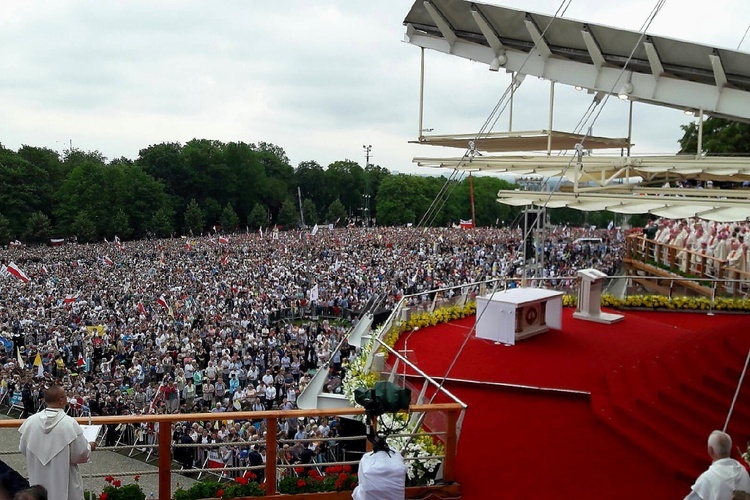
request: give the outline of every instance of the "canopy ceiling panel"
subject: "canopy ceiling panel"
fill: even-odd
[[[676,218],[699,217],[704,219],[722,222],[750,220],[750,192],[746,192],[747,198],[718,198],[710,196],[702,198],[678,196],[647,195],[592,193],[577,193],[518,191],[510,191],[500,190],[498,194],[498,202],[515,206],[524,206],[533,204],[550,208],[559,208],[564,206],[583,211],[595,211],[606,210],[617,213],[628,214],[650,213],[667,218]],[[705,190],[710,194],[714,193],[718,190]]]
[[[649,213],[650,211],[665,207],[665,203],[624,203],[622,204],[616,204],[608,206],[607,210],[612,212],[624,214],[640,214]]]
[[[570,150],[575,150],[576,144],[583,143],[586,149],[620,149],[628,147],[628,142],[626,138],[613,138],[589,136],[552,130],[551,134],[546,131],[518,131],[520,132],[496,133],[484,134],[478,137],[470,134],[448,135],[423,135],[416,141],[409,141],[413,143],[465,149],[469,148],[472,141],[476,150],[485,152],[494,153],[548,151],[548,145],[553,151]]]
[[[694,217],[696,213],[696,208],[693,206],[686,205],[682,206],[668,206],[661,208],[651,210],[650,213],[657,216],[672,219],[678,219]]]
[[[696,215],[701,218],[708,220],[725,223],[750,220],[750,210],[746,208],[734,207],[730,207],[728,208],[723,208],[698,212]]]

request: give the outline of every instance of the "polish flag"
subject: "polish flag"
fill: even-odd
[[[227,264],[228,255],[226,254],[225,253],[222,257],[221,262],[223,266],[226,266]]]
[[[103,259],[106,264],[111,266],[115,264],[114,263],[111,258],[110,258],[107,256],[105,256],[104,259]]]
[[[184,247],[185,249],[185,251],[190,252],[191,250],[191,245],[188,241],[188,243],[186,243]]]
[[[145,315],[147,314],[145,307],[142,302],[139,302],[137,307],[140,312]]]
[[[79,353],[79,356],[77,362],[77,366],[80,367],[86,364],[83,358],[82,353]]]
[[[168,304],[164,295],[161,295],[157,301],[158,303],[166,309],[170,308],[169,307]]]
[[[10,262],[7,267],[7,271],[14,276],[19,279],[20,279],[25,283],[31,280],[30,279],[23,270],[20,269],[14,262]]]
[[[220,236],[218,240],[220,244],[228,244],[229,241],[228,238],[224,237],[225,236]]]

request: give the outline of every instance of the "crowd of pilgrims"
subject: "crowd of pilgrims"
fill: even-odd
[[[20,405],[26,414],[37,410],[44,387],[57,380],[67,389],[73,414],[110,415],[141,413],[215,412],[295,408],[296,400],[316,369],[329,369],[329,391],[338,392],[349,359],[356,350],[341,342],[347,331],[338,317],[356,322],[358,311],[375,296],[386,310],[408,294],[412,304],[434,299],[433,290],[496,278],[520,279],[523,241],[520,229],[502,228],[348,228],[335,230],[266,232],[165,239],[42,246],[15,245],[0,250],[3,265],[14,264],[30,278],[27,282],[7,273],[0,278],[4,293],[0,296],[0,397],[3,403]],[[549,286],[571,289],[577,269],[590,266],[614,274],[624,254],[623,234],[617,229],[556,227],[535,245],[545,255],[543,272]],[[216,428],[199,424],[175,428],[175,439],[192,441],[234,439],[253,441],[264,432],[262,421]],[[304,433],[308,438],[336,433],[336,422],[303,421],[286,423],[280,431],[291,439]],[[107,445],[122,438],[123,426],[109,426]],[[245,460],[257,460],[262,448],[247,452]],[[291,445],[290,461],[305,450]],[[196,452],[184,463],[200,461]]]

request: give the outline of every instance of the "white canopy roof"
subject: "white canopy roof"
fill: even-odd
[[[672,189],[671,191],[685,192],[683,195],[636,192],[632,194],[608,193],[578,193],[523,191],[506,191],[502,190],[498,192],[498,202],[514,206],[538,205],[558,208],[563,206],[584,211],[608,210],[613,212],[627,214],[639,214],[648,213],[669,218],[697,217],[708,220],[722,222],[730,222],[750,220],[750,191],[733,191],[733,198],[720,196],[726,192],[722,190],[686,190]],[[693,193],[696,191],[705,191],[705,193]]]

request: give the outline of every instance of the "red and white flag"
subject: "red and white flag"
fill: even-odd
[[[226,266],[227,264],[228,255],[227,254],[223,254],[222,257],[221,262],[223,266]]]
[[[7,266],[7,271],[12,275],[21,280],[25,283],[31,280],[30,279],[23,270],[20,269],[14,262],[10,262]]]
[[[184,247],[186,252],[190,252],[191,250],[191,243],[189,242],[187,242]]]
[[[120,250],[120,251],[124,252],[125,250],[124,246],[121,242],[118,236],[115,236],[114,239],[115,244],[117,245]]]
[[[104,262],[108,265],[113,266],[114,264],[113,260],[107,256],[106,255],[103,259]]]
[[[77,366],[80,367],[84,365],[85,365],[85,361],[83,358],[82,353],[79,353],[79,356],[77,362]]]
[[[229,241],[227,237],[221,236],[218,239],[219,243],[222,244],[228,244]]]
[[[164,295],[161,295],[157,300],[157,301],[160,305],[166,309],[170,308],[169,307],[169,306],[166,299]]]
[[[141,313],[144,315],[148,314],[142,302],[139,302],[137,307],[140,313]]]
[[[63,300],[64,303],[67,304],[76,302],[78,300],[79,294],[68,294]]]
[[[474,223],[473,220],[465,220],[461,219],[460,222],[460,228],[465,229],[472,228],[474,227]]]

